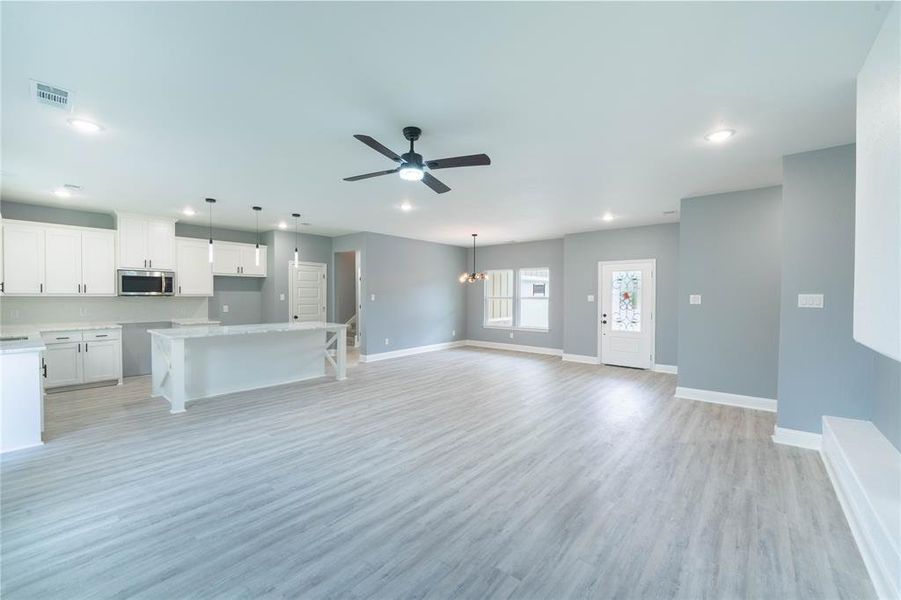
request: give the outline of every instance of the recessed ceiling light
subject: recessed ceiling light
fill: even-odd
[[[287,228],[287,223],[283,221],[282,221],[278,223],[278,228],[283,230]]]
[[[401,210],[405,211],[409,211],[413,208],[410,202],[408,201],[404,201],[400,206]]]
[[[182,214],[186,216],[193,216],[197,213],[196,212],[193,208],[189,207],[187,207],[182,210]]]
[[[615,217],[609,212],[607,212],[601,217],[603,221],[608,222],[612,221]]]
[[[102,130],[104,128],[97,123],[81,118],[71,118],[67,120],[71,126],[80,132],[89,134],[96,133]]]
[[[731,129],[722,129],[710,133],[705,136],[705,140],[712,142],[721,142],[727,140],[735,134],[735,131]]]
[[[64,187],[57,187],[52,193],[59,198],[70,198],[72,194],[68,188]]]

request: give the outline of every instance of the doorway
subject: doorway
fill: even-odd
[[[599,357],[602,364],[648,369],[654,366],[655,345],[656,259],[623,261],[603,261],[598,263],[599,299],[598,305]]]
[[[290,280],[289,292],[290,298],[290,310],[289,319],[296,322],[311,321],[318,321],[325,322],[327,318],[327,265],[323,263],[301,262],[295,264],[292,260],[289,264]]]
[[[335,252],[334,260],[335,322],[347,324],[348,344],[358,348],[360,340],[360,282],[361,276],[359,264],[359,251],[353,251]]]

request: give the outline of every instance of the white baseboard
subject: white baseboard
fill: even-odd
[[[901,598],[901,516],[898,509],[901,504],[901,454],[871,422],[833,417],[823,417],[823,430],[821,456],[873,584],[879,598]]]
[[[596,356],[591,356],[583,355],[562,353],[562,361],[570,362],[586,364],[599,365],[601,360]]]
[[[677,387],[675,393],[675,397],[685,399],[766,411],[771,412],[776,412],[777,401],[773,399],[757,397],[700,389],[681,387]]]
[[[678,374],[678,369],[676,365],[655,364],[652,369],[653,371],[663,373],[674,374]]]
[[[775,443],[814,450],[820,450],[822,437],[821,434],[775,426],[772,441]]]
[[[360,354],[359,359],[360,362],[373,362],[408,356],[463,346],[467,344],[466,340],[458,340],[456,341],[427,345],[380,353],[372,354]]]
[[[545,355],[562,356],[562,350],[553,348],[542,347],[502,343],[474,340],[467,340],[466,345],[468,346],[491,349],[530,353]]]

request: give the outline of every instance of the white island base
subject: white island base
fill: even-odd
[[[320,322],[201,327],[150,330],[152,346],[152,396],[167,398],[173,414],[184,412],[186,401],[295,382],[325,376],[327,362],[333,365],[336,379],[343,380],[346,376],[346,325]]]

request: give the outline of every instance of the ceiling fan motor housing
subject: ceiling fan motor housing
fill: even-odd
[[[412,126],[408,126],[403,128],[403,134],[405,138],[409,141],[414,141],[418,140],[421,134],[421,129],[418,127]]]
[[[408,152],[401,155],[401,158],[404,163],[422,168],[423,164],[422,157],[420,154],[413,152]]]

